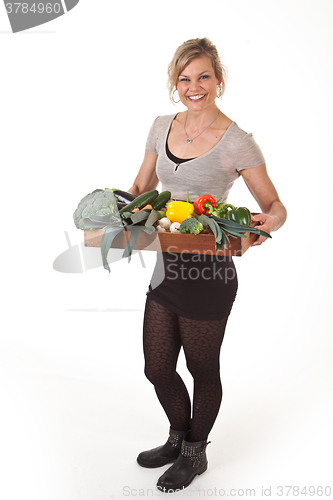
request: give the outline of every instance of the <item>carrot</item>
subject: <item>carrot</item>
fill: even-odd
[[[152,209],[152,205],[148,204],[141,209],[141,210],[146,209]],[[134,213],[139,211],[139,209],[137,208],[134,209],[130,212]]]

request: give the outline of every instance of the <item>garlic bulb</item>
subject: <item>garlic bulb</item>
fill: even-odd
[[[160,227],[165,229],[166,230],[170,230],[171,221],[166,217],[162,217],[158,222]]]

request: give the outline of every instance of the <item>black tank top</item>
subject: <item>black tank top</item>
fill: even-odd
[[[166,143],[166,153],[169,159],[175,163],[176,163],[175,171],[176,170],[177,170],[179,165],[182,163],[195,159],[196,158],[179,158],[173,155],[169,149],[167,140]]]

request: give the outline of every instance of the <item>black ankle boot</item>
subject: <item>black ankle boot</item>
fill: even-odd
[[[157,483],[157,488],[161,491],[167,493],[171,493],[185,488],[190,485],[194,478],[207,470],[208,463],[205,449],[210,442],[206,440],[195,442],[188,442],[183,440],[181,447],[181,451],[176,461],[159,479]]]
[[[165,444],[147,451],[142,452],[138,455],[137,460],[138,464],[143,467],[151,468],[155,468],[163,466],[176,460],[180,452],[182,442],[185,435],[188,431],[175,431],[170,428],[169,437]]]

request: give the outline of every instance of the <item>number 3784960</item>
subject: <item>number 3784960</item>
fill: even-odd
[[[29,14],[27,13],[38,14],[47,13],[51,14],[52,13],[59,14],[61,10],[61,4],[59,3],[33,3],[31,6],[27,3],[20,3],[15,2],[15,3],[5,3],[6,9],[8,14],[16,13]]]

